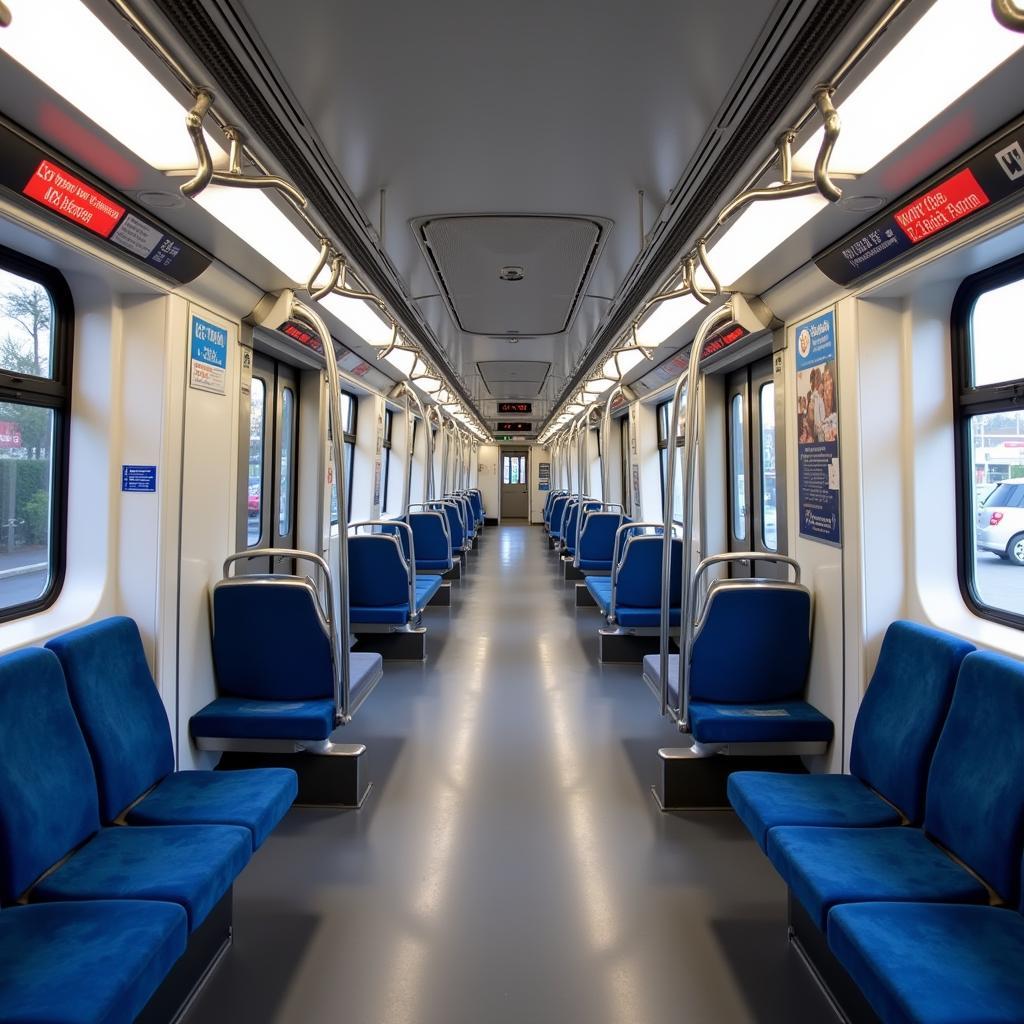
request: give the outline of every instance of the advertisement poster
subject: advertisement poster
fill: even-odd
[[[836,545],[841,544],[838,393],[835,322],[834,311],[829,311],[797,326],[796,336],[799,532],[801,536],[821,542]]]
[[[539,482],[538,489],[543,492],[550,490],[550,463],[543,462],[539,464]]]
[[[226,390],[226,378],[228,333],[226,329],[211,323],[193,314],[191,318],[190,335],[190,386],[196,389],[223,395]]]

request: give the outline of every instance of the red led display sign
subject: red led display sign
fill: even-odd
[[[54,163],[43,159],[23,189],[23,194],[71,221],[104,238],[108,238],[126,213],[126,209]]]
[[[323,351],[322,344],[318,336],[304,327],[292,321],[287,321],[278,328],[281,332],[306,347],[319,353]]]
[[[706,341],[700,358],[705,359],[725,349],[745,337],[748,333],[746,329],[739,325],[735,325],[729,329],[713,336]]]
[[[893,215],[896,222],[913,244],[917,244],[988,205],[990,200],[969,168],[965,169],[919,196],[911,203],[896,211]]]
[[[533,430],[533,423],[525,422],[498,422],[496,425],[496,430],[501,432],[520,433],[529,432]]]
[[[532,414],[532,403],[528,402],[498,402],[498,414],[514,414],[525,415]]]

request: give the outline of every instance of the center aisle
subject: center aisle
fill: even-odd
[[[597,612],[573,607],[572,584],[564,584],[540,526],[488,527],[463,580],[453,584],[453,608],[428,611],[428,659],[425,665],[387,662],[384,679],[343,738],[366,743],[374,788],[360,812],[295,808],[254,858],[235,890],[235,944],[195,1006],[188,1024],[241,1021],[365,1024],[715,1024],[831,1021],[832,1011],[785,941],[784,887],[732,813],[661,814],[651,794],[657,747],[679,743],[643,683],[639,667],[597,664]]]

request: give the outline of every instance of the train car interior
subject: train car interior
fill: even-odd
[[[1019,0],[808,0],[371,3],[251,0],[0,0],[0,1024],[211,1024],[224,1021],[377,1024],[1024,1024],[1024,8]]]

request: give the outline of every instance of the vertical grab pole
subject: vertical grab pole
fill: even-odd
[[[443,409],[438,405],[438,429],[441,436],[441,487],[439,497],[444,498],[447,493],[448,469],[449,452],[450,446],[445,420],[445,415]]]
[[[687,607],[688,580],[691,563],[692,536],[692,474],[689,467],[696,454],[696,395],[701,352],[708,335],[734,317],[731,302],[727,302],[708,316],[701,324],[692,345],[688,370],[680,376],[674,389],[668,424],[668,457],[665,476],[663,549],[662,562],[659,666],[661,675],[661,715],[668,712],[668,680],[671,584],[671,554],[674,519],[673,507],[676,461],[676,442],[682,393],[685,385],[687,394],[686,413],[686,427],[683,440],[686,460],[682,509],[683,529],[681,623],[681,641]],[[680,643],[679,715],[683,715],[686,704],[682,689],[683,664],[686,660],[686,649]]]
[[[328,380],[328,405],[338,511],[338,543],[335,570],[335,586],[331,588],[332,618],[333,622],[332,641],[336,663],[340,669],[334,678],[335,704],[344,722],[350,721],[350,609],[347,534],[347,489],[350,483],[346,480],[343,441],[344,426],[341,415],[340,378],[332,338],[324,322],[315,311],[293,297],[291,305],[292,318],[312,328],[322,341]]]
[[[608,457],[610,438],[611,408],[614,398],[623,391],[621,382],[611,389],[605,404],[601,427],[601,477],[602,503],[609,504],[610,482],[610,461]]]
[[[680,623],[681,627],[679,669],[677,683],[680,700],[680,731],[689,731],[690,658],[692,646],[695,589],[691,590],[690,577],[692,562],[692,523],[694,512],[694,493],[697,468],[697,453],[699,441],[701,403],[699,397],[702,350],[707,337],[735,317],[732,298],[709,316],[701,325],[690,354],[688,377],[693,382],[692,399],[687,402],[685,437],[685,469],[683,481],[683,496],[684,542],[682,560],[680,606]]]
[[[405,473],[403,481],[403,509],[402,516],[407,519],[411,500],[411,495],[413,460],[413,423],[410,398],[412,391],[408,384],[403,383],[404,401],[405,445]]]

